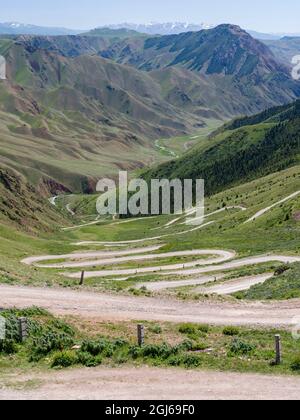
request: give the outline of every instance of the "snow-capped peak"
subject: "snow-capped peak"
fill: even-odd
[[[119,24],[107,25],[105,26],[111,29],[121,29],[121,28],[133,30],[144,33],[152,35],[165,35],[178,34],[184,32],[195,31],[199,31],[205,29],[209,29],[215,26],[210,24],[204,23],[194,24],[186,22],[164,22],[166,23],[151,22],[143,24],[127,23],[126,22]]]

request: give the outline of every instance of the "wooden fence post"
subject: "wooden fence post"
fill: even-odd
[[[140,324],[137,326],[138,338],[138,344],[140,347],[144,345],[145,339],[145,333],[144,326]]]
[[[80,282],[80,286],[81,286],[85,283],[84,282],[85,271],[82,271],[81,276]]]
[[[23,342],[27,339],[28,333],[28,322],[27,318],[23,317],[22,317],[18,319],[19,323],[19,334],[21,342]]]
[[[275,363],[276,365],[280,365],[282,361],[281,342],[281,336],[279,335],[275,335],[275,346],[276,356]]]

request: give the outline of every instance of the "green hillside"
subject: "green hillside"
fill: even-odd
[[[272,109],[258,115],[248,118],[237,119],[208,139],[202,142],[191,151],[180,159],[162,165],[143,174],[146,179],[155,178],[190,178],[194,179],[201,178],[205,179],[206,185],[206,193],[210,195],[233,185],[238,184],[299,164],[300,160],[300,102],[298,101],[292,105]]]
[[[9,169],[0,169],[0,226],[5,225],[9,225],[11,229],[11,238],[14,239],[13,231],[20,229],[28,234],[39,234],[42,232],[52,233],[62,223],[69,223],[64,216],[57,211],[49,202],[46,198],[47,190],[46,181],[44,186],[45,190],[33,188],[24,178],[15,172]]]

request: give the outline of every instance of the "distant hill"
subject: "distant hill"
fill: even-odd
[[[292,58],[296,55],[300,55],[300,36],[298,37],[284,37],[279,40],[271,41],[264,41],[264,42],[278,59],[290,66]]]
[[[205,179],[206,185],[206,193],[210,195],[237,184],[279,171],[300,163],[300,100],[290,105],[273,108],[254,116],[234,120],[205,141],[203,141],[190,152],[178,160],[166,163],[145,173],[143,177],[147,179],[164,178],[173,179],[177,178],[184,179]]]
[[[114,29],[104,27],[102,28],[97,28],[92,30],[88,32],[83,33],[80,35],[87,36],[93,36],[112,39],[120,39],[136,37],[140,37],[144,35],[147,36],[147,35],[142,33],[138,31],[132,30],[126,28]]]
[[[9,35],[41,35],[45,36],[66,35],[74,35],[79,33],[83,31],[69,29],[65,28],[47,27],[38,26],[26,24],[15,22],[10,22],[6,23],[0,23],[0,34]]]

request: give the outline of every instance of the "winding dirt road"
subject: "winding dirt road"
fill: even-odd
[[[136,368],[126,367],[113,369],[100,367],[92,369],[72,369],[67,371],[13,376],[6,377],[7,386],[0,386],[0,400],[102,400],[232,400],[300,400],[300,377],[274,376],[251,374],[244,374],[189,370],[148,368],[150,367]],[[32,381],[39,383],[34,389],[24,390],[15,390],[13,386],[18,383],[19,387],[25,386]]]
[[[140,248],[131,249],[119,251],[100,251],[86,252],[66,254],[57,255],[39,256],[29,257],[22,260],[21,263],[28,265],[38,265],[35,264],[44,261],[71,259],[75,260],[78,259],[84,259],[98,257],[106,258],[109,257],[113,258],[114,257],[125,256],[157,251],[163,246],[161,244],[156,246],[152,246]],[[45,267],[45,264],[40,266]],[[54,267],[51,264],[50,267]]]
[[[254,221],[266,213],[279,205],[284,203],[300,195],[300,190],[296,192],[281,200],[266,208],[261,210],[255,214],[255,215],[245,222],[246,223],[248,223]]]
[[[46,288],[33,288],[17,286],[0,285],[0,304],[2,308],[39,306],[48,310],[57,315],[71,315],[111,322],[132,320],[139,321],[165,321],[178,323],[185,322],[205,323],[217,325],[256,325],[277,327],[281,326],[286,327],[292,326],[295,319],[300,316],[300,300],[296,300],[267,303],[256,302],[250,303],[243,302],[187,301],[178,301],[173,299],[157,297],[153,298],[104,294],[94,292],[69,290],[64,288],[60,289]]]
[[[234,293],[240,291],[247,290],[255,285],[264,283],[267,280],[275,276],[272,272],[267,274],[252,276],[244,277],[224,282],[224,283],[209,287],[196,289],[196,291],[200,292],[204,294],[214,294],[225,295]]]
[[[175,264],[171,266],[160,266],[132,269],[109,270],[91,271],[85,271],[85,278],[92,278],[112,276],[132,276],[140,274],[153,273],[160,276],[172,275],[180,275],[184,276],[195,275],[199,275],[212,272],[217,272],[236,269],[247,266],[273,262],[289,263],[300,262],[300,257],[273,255],[268,255],[264,256],[259,256],[246,258],[232,261],[222,264],[209,265],[209,260],[202,260],[191,263],[184,264],[184,269],[182,264]],[[75,273],[65,273],[66,277],[77,279],[81,277],[81,272]],[[205,265],[205,267],[187,269],[188,267],[192,267],[196,265]],[[233,258],[232,254],[228,251],[228,259]],[[214,249],[212,253],[217,252]]]
[[[154,260],[158,260],[166,258],[192,256],[196,256],[217,255],[209,259],[199,260],[195,260],[192,262],[184,264],[186,267],[194,267],[198,265],[202,265],[218,264],[222,262],[227,261],[235,257],[235,253],[219,250],[195,250],[191,251],[185,251],[140,255],[130,255],[136,252],[129,252],[128,256],[93,260],[89,261],[85,260],[80,262],[78,261],[66,263],[48,264],[34,264],[38,267],[49,268],[80,268],[97,266],[108,265],[112,266],[126,262],[134,262]],[[151,272],[158,269],[171,270],[182,269],[183,264],[173,264],[157,268],[153,267],[149,267],[149,271]],[[85,253],[87,254],[73,254],[77,255],[77,259],[85,259],[94,255],[92,254]],[[73,255],[71,259],[75,259]],[[46,256],[44,260],[48,260]],[[122,252],[119,253],[121,256]]]

